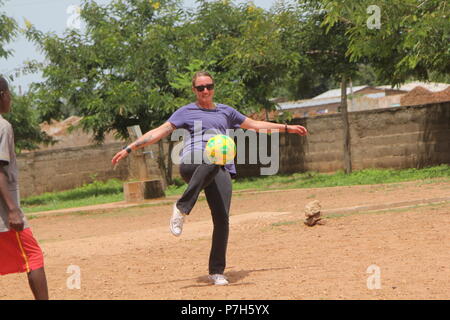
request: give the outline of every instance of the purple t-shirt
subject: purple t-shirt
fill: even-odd
[[[197,151],[202,153],[205,148],[207,141],[213,136],[217,134],[227,134],[227,129],[238,129],[246,117],[236,110],[229,106],[222,104],[216,104],[216,109],[208,109],[202,108],[195,103],[191,103],[180,108],[174,112],[168,120],[172,124],[178,129],[185,129],[189,132],[189,136],[185,137],[184,144],[181,154],[182,161],[188,155]],[[233,176],[237,173],[234,163],[224,165],[226,170]]]

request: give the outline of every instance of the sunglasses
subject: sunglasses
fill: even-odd
[[[204,90],[206,87],[209,91],[214,89],[214,84],[207,84],[209,85],[205,85],[195,86],[195,89],[200,92],[204,91]]]

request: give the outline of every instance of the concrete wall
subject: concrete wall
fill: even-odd
[[[17,157],[19,170],[19,182],[21,197],[39,194],[46,192],[70,189],[97,180],[107,180],[111,178],[126,179],[129,174],[128,165],[120,165],[114,171],[110,163],[112,156],[124,145],[121,143],[113,143],[100,146],[75,147],[62,149],[31,152],[22,154]]]
[[[402,107],[349,113],[351,132],[351,143],[353,168],[357,170],[365,168],[403,168],[420,167],[450,163],[450,102],[425,106]],[[303,167],[304,170],[313,170],[322,172],[335,171],[343,168],[342,159],[343,142],[342,123],[340,114],[303,119],[297,122],[306,126],[311,134],[307,139],[302,138],[292,144],[304,147],[304,158],[294,157],[295,161],[301,161],[296,164],[284,160],[281,171],[291,171],[292,166],[296,168]],[[299,138],[290,136],[290,140]],[[292,150],[287,151],[292,155]]]
[[[366,168],[403,168],[420,167],[450,163],[450,102],[432,105],[400,107],[349,113],[351,130],[353,170]],[[125,180],[137,179],[135,163],[130,157],[113,171],[110,162],[114,154],[122,147],[124,143],[113,143],[100,146],[78,147],[44,151],[32,152],[18,156],[20,189],[23,197],[50,191],[69,189],[90,182],[94,179],[103,180],[114,178]],[[343,143],[342,122],[340,113],[310,118],[295,119],[293,123],[304,125],[309,131],[308,137],[280,133],[279,173],[288,173],[306,171],[332,172],[343,169]],[[237,164],[238,178],[260,175],[261,164]],[[155,160],[158,152],[157,146],[151,146],[155,157],[147,161],[151,175],[156,178],[159,174]],[[178,167],[174,166],[174,176],[179,176]]]
[[[111,159],[127,142],[114,142],[101,145],[94,145],[30,152],[25,153],[18,155],[17,159],[19,170],[19,178],[20,192],[22,198],[47,192],[66,190],[81,186],[94,180],[105,181],[114,178],[120,179],[124,181],[130,181],[141,180],[141,176],[140,167],[138,163],[143,154],[139,152],[134,152],[126,159],[120,162],[114,170],[111,164]],[[160,179],[160,171],[157,164],[158,149],[158,145],[153,145],[147,148],[153,152],[153,158],[149,155],[145,157],[147,168],[147,179]],[[174,168],[174,178],[179,176],[177,168]],[[168,148],[166,144],[165,151],[167,152]]]
[[[359,169],[371,167],[384,168],[418,168],[446,163],[450,163],[450,102],[432,105],[408,107],[400,107],[368,112],[359,112],[351,113],[352,131],[351,129],[354,169]]]
[[[353,170],[359,170],[366,168],[418,168],[435,165],[450,163],[450,102],[423,106],[412,106],[373,110],[349,113],[351,132],[351,145]],[[342,122],[340,113],[310,118],[294,119],[293,124],[299,124],[305,126],[309,132],[308,138],[280,133],[280,166],[279,173],[288,173],[306,171],[331,172],[343,169],[343,141]],[[259,175],[261,165],[238,165],[238,177],[243,177]]]
[[[378,109],[385,109],[395,105],[399,107],[401,98],[405,94],[400,94],[398,95],[390,95],[382,97],[377,98],[373,98],[366,96],[357,97],[352,100],[348,100],[348,111],[351,112],[371,110]]]

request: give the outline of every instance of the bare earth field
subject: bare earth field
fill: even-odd
[[[227,286],[213,286],[207,282],[207,266],[212,228],[212,224],[206,201],[200,200],[186,222],[182,236],[177,238],[169,234],[168,224],[172,206],[167,203],[90,212],[38,216],[30,221],[32,229],[44,252],[51,299],[295,299],[450,299],[450,181],[442,179],[427,181],[420,181],[382,185],[305,189],[264,192],[238,192],[233,197],[226,273],[231,283]],[[0,277],[0,299],[33,299],[24,273]],[[321,202],[326,224],[308,227],[303,224],[303,211],[306,204],[314,199]],[[72,265],[79,266],[81,273],[81,289],[68,289],[67,282],[72,279],[68,269]],[[370,265],[376,265],[380,272],[381,289],[369,289],[367,283],[372,274],[367,272]],[[380,204],[390,208],[380,208]]]

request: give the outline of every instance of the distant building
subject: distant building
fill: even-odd
[[[62,121],[56,121],[52,120],[51,123],[42,123],[40,126],[41,130],[46,133],[54,139],[56,143],[52,145],[39,145],[39,151],[48,150],[54,150],[72,147],[80,147],[94,145],[97,143],[93,140],[93,134],[85,132],[79,127],[80,122],[82,118],[77,116],[72,116]],[[104,144],[115,143],[122,141],[116,138],[113,132],[105,133]]]
[[[438,83],[413,82],[394,88],[387,86],[363,86],[347,87],[347,94],[348,98],[347,103],[349,112],[396,107],[404,105],[415,105],[447,101],[447,93],[450,89],[450,84]],[[311,99],[306,100],[282,102],[278,103],[278,114],[285,112],[290,112],[294,118],[300,118],[340,112],[341,100],[341,89],[334,89],[325,92]],[[421,90],[416,88],[422,87]]]

